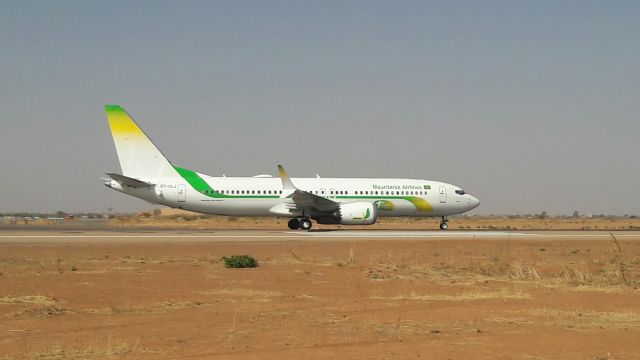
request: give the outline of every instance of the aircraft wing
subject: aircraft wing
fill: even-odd
[[[108,176],[123,186],[136,188],[153,186],[154,184],[129,177],[123,175],[112,173],[107,173]]]
[[[320,211],[333,211],[339,208],[339,203],[329,199],[298,189],[292,182],[285,170],[281,165],[278,165],[279,174],[283,184],[283,192],[280,198],[287,198],[292,200],[296,209],[316,209]]]

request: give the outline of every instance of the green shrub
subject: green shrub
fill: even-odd
[[[225,263],[225,267],[230,268],[253,268],[258,266],[258,263],[256,259],[248,255],[234,255],[229,257],[224,256],[222,259]]]

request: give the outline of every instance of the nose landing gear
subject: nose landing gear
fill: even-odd
[[[446,216],[443,216],[439,226],[441,230],[447,230],[448,228],[448,220]]]
[[[288,227],[292,230],[296,230],[300,229],[305,230],[310,230],[312,226],[312,222],[311,219],[304,217],[306,218],[294,218],[290,219],[288,223]]]

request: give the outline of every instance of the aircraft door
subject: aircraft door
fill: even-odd
[[[440,203],[446,203],[447,201],[447,196],[446,187],[444,186],[440,186],[439,189],[440,199]]]
[[[180,202],[185,202],[186,200],[186,185],[184,184],[179,184],[177,188],[177,201]]]

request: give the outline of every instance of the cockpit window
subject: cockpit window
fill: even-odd
[[[457,190],[455,190],[455,193],[460,195],[464,195],[465,193],[465,191],[461,189]]]

